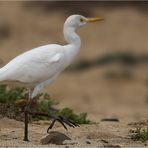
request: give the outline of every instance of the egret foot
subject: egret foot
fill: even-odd
[[[33,98],[32,100],[28,101],[24,111],[25,118],[23,119],[25,119],[24,122],[25,127],[24,128],[24,141],[29,141],[28,138],[28,125],[29,121],[28,114],[35,116],[41,116],[46,117],[50,119],[53,119],[52,123],[50,125],[47,130],[47,133],[49,133],[49,130],[52,129],[56,121],[57,121],[61,124],[62,124],[63,127],[67,130],[66,124],[67,125],[74,128],[77,127],[79,127],[79,125],[68,119],[63,116],[59,116],[51,115],[46,113],[38,112],[32,112],[30,109],[31,106],[33,101],[32,102]]]
[[[79,127],[79,125],[68,119],[62,116],[56,116],[44,113],[38,112],[30,112],[28,111],[29,114],[36,116],[42,116],[46,117],[50,119],[54,119],[53,120],[50,126],[48,127],[47,132],[48,134],[49,132],[49,130],[52,129],[56,121],[57,121],[62,124],[62,125],[67,131],[67,128],[65,124],[66,124],[71,127],[76,128],[74,127]]]
[[[62,116],[52,116],[53,119],[55,119],[52,121],[51,125],[48,127],[48,129],[47,129],[47,133],[49,133],[49,130],[52,129],[52,127],[53,127],[56,121],[57,121],[62,124],[62,125],[67,130],[67,128],[65,124],[67,124],[69,126],[75,128],[75,127],[79,127],[79,125],[73,122],[70,120]],[[65,123],[65,124],[64,124]]]

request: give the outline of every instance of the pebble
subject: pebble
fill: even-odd
[[[69,137],[62,133],[55,131],[51,131],[49,134],[41,138],[40,143],[44,145],[49,144],[53,144],[62,145],[65,140],[71,140]]]
[[[87,139],[86,142],[86,144],[91,144],[91,141]]]

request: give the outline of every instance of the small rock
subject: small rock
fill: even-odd
[[[41,144],[53,144],[62,145],[65,140],[71,140],[69,137],[62,133],[54,131],[51,131],[47,136],[43,137],[40,141]]]
[[[103,148],[121,148],[121,146],[120,145],[116,145],[108,144],[103,146],[105,147]]]
[[[106,140],[102,139],[101,141],[105,143],[110,143]]]
[[[119,119],[117,118],[105,118],[101,119],[101,121],[105,121],[114,122],[119,122]]]
[[[91,144],[91,141],[87,139],[86,142],[86,144]]]

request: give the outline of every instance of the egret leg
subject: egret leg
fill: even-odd
[[[58,122],[67,130],[66,124],[67,125],[74,128],[77,127],[79,127],[79,125],[66,118],[62,116],[56,116],[45,113],[37,112],[29,112],[31,111],[27,112],[32,115],[41,116],[48,117],[49,119],[53,119],[52,123],[50,125],[47,130],[47,133],[49,133],[49,130],[52,129],[56,121]]]
[[[28,128],[29,118],[28,114],[29,116],[28,111],[31,104],[31,96],[33,89],[30,89],[29,92],[29,96],[28,103],[26,105],[24,112],[24,139],[23,140],[25,141],[29,141],[28,136]]]
[[[27,108],[28,108],[26,105],[24,113],[24,141],[29,141],[28,136],[28,124],[29,120]]]
[[[39,112],[31,112],[30,110],[30,106],[32,102],[32,99],[30,99],[31,93],[33,91],[30,91],[29,98],[29,100],[25,108],[24,115],[25,116],[24,121],[24,141],[29,141],[28,136],[28,127],[29,119],[28,115],[31,114],[31,115],[42,116],[50,118],[48,119],[53,119],[52,123],[50,125],[47,130],[47,133],[49,133],[49,130],[52,129],[56,121],[58,122],[67,130],[66,124],[67,125],[74,128],[77,127],[79,127],[79,125],[66,118],[63,116],[58,116],[45,113]]]

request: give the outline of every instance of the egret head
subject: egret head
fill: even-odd
[[[102,21],[104,19],[100,17],[91,18],[87,18],[81,15],[73,15],[69,16],[65,22],[66,27],[67,25],[71,27],[78,28],[76,27],[82,26],[90,22]]]

